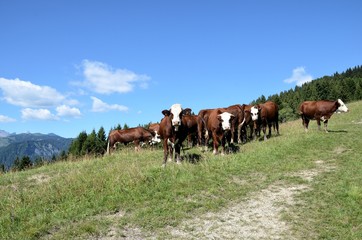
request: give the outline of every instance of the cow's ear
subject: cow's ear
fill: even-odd
[[[191,115],[192,110],[189,108],[187,108],[183,110],[182,113],[184,115]]]
[[[252,111],[248,110],[244,110],[244,113],[250,113]]]
[[[163,110],[162,113],[164,116],[170,116],[170,111],[168,110]]]

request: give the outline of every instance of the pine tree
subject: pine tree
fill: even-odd
[[[23,156],[21,160],[18,159],[20,158],[17,158],[16,169],[22,171],[20,170],[24,170],[31,167],[32,165],[32,163],[29,157],[30,156]]]
[[[102,126],[97,133],[96,146],[95,153],[98,155],[103,155],[105,153],[107,145],[107,139],[104,128]]]
[[[83,155],[94,154],[95,152],[96,133],[94,129],[92,131],[87,137],[82,146],[81,154]]]
[[[60,160],[65,161],[67,160],[68,156],[66,152],[66,151],[63,150],[60,155]]]
[[[44,163],[43,159],[39,156],[35,158],[34,162],[34,166],[38,167],[44,165]]]
[[[83,145],[87,138],[87,133],[84,131],[82,131],[78,136],[77,138],[73,140],[70,146],[69,150],[69,154],[71,154],[77,157],[82,155],[82,151]]]

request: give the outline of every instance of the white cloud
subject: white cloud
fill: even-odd
[[[21,110],[22,115],[22,119],[27,120],[32,120],[30,119],[39,120],[58,120],[58,117],[54,115],[47,109],[36,109],[26,108]]]
[[[84,60],[82,63],[83,70],[83,74],[85,78],[84,82],[77,84],[89,88],[90,90],[101,94],[122,93],[126,93],[132,91],[137,83],[141,88],[147,88],[150,77],[146,75],[140,75],[128,70],[124,69],[113,69],[108,65],[104,63],[95,61]]]
[[[304,84],[305,83],[309,82],[313,80],[313,77],[305,71],[305,67],[298,67],[294,69],[293,68],[293,72],[291,77],[287,79],[284,80],[284,82],[289,83],[296,83],[296,85],[300,86]]]
[[[65,105],[61,105],[56,108],[57,114],[57,116],[64,117],[68,116],[69,117],[73,117],[77,118],[81,116],[81,113],[79,109],[74,107],[73,108],[69,106]]]
[[[12,118],[11,118],[7,116],[1,115],[0,116],[0,122],[4,123],[9,122],[14,122],[17,120]]]
[[[91,97],[92,101],[93,99],[92,111],[95,112],[105,112],[113,110],[122,111],[128,111],[128,107],[122,105],[114,104],[110,105],[95,97]]]
[[[44,108],[53,106],[57,105],[65,99],[65,97],[54,89],[50,87],[46,86],[41,86],[33,84],[28,81],[24,81],[17,79],[10,79],[0,78],[0,88],[3,93],[5,101],[13,105],[24,107],[35,107]]]

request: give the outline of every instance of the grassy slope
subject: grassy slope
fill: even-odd
[[[117,154],[99,159],[91,159],[75,162],[62,162],[23,172],[0,175],[0,236],[6,239],[69,238],[101,235],[111,226],[123,227],[127,225],[136,226],[155,232],[167,225],[175,226],[185,219],[207,211],[216,211],[232,201],[247,198],[251,193],[262,189],[278,180],[293,181],[299,180],[287,177],[288,173],[314,168],[316,160],[322,160],[337,166],[335,171],[320,175],[311,190],[299,196],[306,204],[294,208],[295,217],[289,217],[294,224],[295,234],[312,238],[355,239],[362,238],[362,148],[362,123],[362,105],[360,101],[348,105],[351,110],[349,114],[334,114],[328,127],[334,131],[327,134],[316,130],[316,123],[311,121],[309,134],[304,133],[300,120],[280,125],[281,136],[273,137],[266,142],[254,142],[241,145],[239,153],[222,156],[213,156],[211,152],[202,153],[197,149],[186,150],[186,154],[200,158],[197,163],[184,162],[181,166],[170,162],[165,169],[161,168],[162,150],[146,150],[141,153],[126,149]]]

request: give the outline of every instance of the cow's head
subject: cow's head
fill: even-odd
[[[170,117],[172,125],[173,126],[175,127],[175,131],[178,131],[179,126],[181,125],[181,121],[182,117],[185,113],[186,112],[190,111],[191,113],[191,109],[187,108],[184,110],[182,109],[181,104],[173,104],[170,109],[171,110],[164,110],[162,111],[163,115],[168,116]]]
[[[338,99],[337,101],[339,106],[336,111],[339,112],[348,112],[349,110],[346,105],[345,105],[341,99]]]
[[[226,112],[224,112],[218,115],[218,119],[220,122],[222,126],[222,129],[225,130],[230,130],[231,128],[231,122],[234,117],[234,115],[231,115],[233,114]]]
[[[151,145],[156,144],[161,142],[160,136],[156,130],[154,130],[155,135],[150,141],[150,143]]]
[[[254,105],[256,106],[251,107],[250,112],[253,122],[254,121],[258,120],[258,117],[260,109],[259,105]]]

